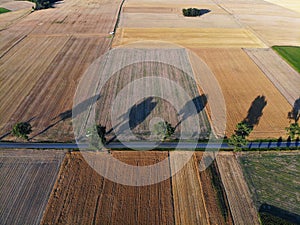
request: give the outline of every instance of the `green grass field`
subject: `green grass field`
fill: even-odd
[[[280,55],[294,68],[300,73],[300,47],[288,46],[273,46],[272,48]]]
[[[12,11],[4,8],[2,8],[0,7],[0,14],[9,12]]]
[[[266,152],[246,153],[239,156],[239,161],[242,167],[244,175],[255,203],[258,210],[262,204],[266,204],[274,206],[284,211],[300,215],[300,154],[299,150],[294,152]]]

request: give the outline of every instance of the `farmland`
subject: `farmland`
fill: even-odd
[[[232,215],[235,224],[260,224],[256,210],[254,205],[247,185],[244,179],[242,171],[235,157],[232,153],[224,153],[218,155],[216,159],[220,174],[227,196]]]
[[[72,125],[70,120],[71,114],[67,113],[72,109],[72,100],[80,78],[91,63],[109,49],[111,40],[108,33],[114,29],[116,17],[120,2],[106,2],[92,3],[87,0],[83,6],[81,1],[67,1],[56,8],[34,12],[1,32],[0,40],[0,72],[1,88],[0,95],[1,107],[0,111],[1,117],[0,126],[2,135],[6,136],[14,123],[22,121],[30,121],[34,127],[32,137],[36,140],[45,140],[66,141],[73,140]],[[90,7],[96,8],[90,11]],[[79,7],[82,9],[77,13]]]
[[[299,181],[300,156],[299,152],[284,152],[280,153],[276,152],[263,152],[258,154],[248,153],[240,154],[238,158],[241,166],[242,166],[244,174],[252,196],[258,211],[263,211],[261,207],[263,203],[280,209],[281,213],[276,213],[278,217],[284,216],[285,212],[292,213],[299,215],[300,211],[299,204],[300,206],[299,191]]]
[[[210,125],[204,109],[207,103],[205,96],[198,93],[197,87],[195,81],[189,76],[193,76],[185,49],[135,49],[121,48],[110,52],[107,56],[107,60],[102,60],[96,63],[92,69],[88,71],[88,76],[81,85],[85,87],[98,82],[104,86],[99,90],[95,90],[91,88],[88,92],[82,94],[81,99],[79,103],[90,96],[95,96],[99,91],[99,98],[96,108],[98,117],[96,118],[99,124],[107,127],[105,129],[113,131],[107,136],[110,138],[117,134],[119,140],[143,140],[147,138],[151,139],[150,132],[152,118],[159,117],[170,123],[175,127],[178,127],[175,132],[175,137],[180,137],[181,130],[188,137],[195,139],[199,138],[197,135],[193,136],[195,119],[199,121],[200,129],[198,133],[201,138],[206,138],[210,132]],[[134,135],[128,134],[128,129],[125,128],[127,123]],[[189,128],[182,130],[182,124]],[[80,129],[84,130],[85,123],[83,123]],[[123,99],[116,104],[121,95]],[[169,80],[175,81],[176,85],[169,82]],[[185,98],[183,92],[190,97]],[[125,94],[119,93],[125,90]],[[178,86],[183,89],[179,91]],[[103,76],[99,76],[100,72]],[[141,99],[137,98],[141,95]]]
[[[247,49],[246,52],[251,58],[259,67],[274,85],[281,93],[287,100],[292,106],[300,96],[300,89],[299,91],[300,83],[300,77],[298,73],[290,66],[277,54],[271,49]]]
[[[284,59],[293,67],[299,72],[300,72],[300,64],[299,60],[300,54],[300,47],[288,46],[273,46],[273,49]]]
[[[260,48],[266,46],[250,31],[245,29],[215,28],[148,28],[118,28],[113,44],[113,47],[124,45],[140,41],[161,41],[174,43],[183,46],[187,48],[208,47],[243,47]]]
[[[22,223],[31,224],[39,224],[41,220],[54,184],[59,171],[60,165],[64,155],[64,151],[50,151],[18,150],[1,150],[0,157],[0,208],[0,224],[18,224]]]
[[[248,56],[243,50],[239,49],[192,49],[208,66],[216,77],[222,90],[226,104],[227,120],[226,132],[227,136],[231,135],[237,123],[248,117],[255,126],[250,138],[263,138],[285,136],[285,132],[284,128],[289,125],[287,115],[291,108],[291,106],[275,87]],[[255,111],[250,110],[252,106],[255,107]]]
[[[80,153],[72,153],[66,155],[64,162],[55,187],[52,192],[51,197],[43,218],[42,224],[60,224],[64,223],[79,224],[95,221],[95,223],[109,223],[114,224],[122,222],[124,224],[138,224],[142,223],[153,224],[179,224],[191,222],[195,222],[198,224],[208,224],[208,218],[213,221],[218,218],[224,221],[220,215],[213,211],[206,211],[206,204],[218,205],[217,199],[212,198],[206,203],[207,198],[203,198],[202,185],[212,188],[205,193],[210,195],[215,196],[215,191],[211,179],[204,179],[205,174],[200,178],[202,172],[199,173],[197,165],[198,160],[201,160],[202,154],[194,155],[181,171],[174,176],[156,184],[145,186],[126,186],[110,181],[96,173],[85,161],[83,157]],[[168,156],[169,152],[139,152],[113,151],[111,153],[113,157],[127,164],[140,166],[153,164],[163,160]],[[113,169],[115,165],[106,163],[105,157],[100,155],[108,153],[91,153],[94,168],[101,164],[108,171]],[[176,167],[176,161],[170,160],[170,167],[164,168],[160,168],[160,172],[166,174]],[[133,173],[129,170],[125,172],[127,176]],[[86,210],[81,210],[84,205]],[[158,176],[153,173],[150,175]],[[149,179],[144,176],[143,179]]]

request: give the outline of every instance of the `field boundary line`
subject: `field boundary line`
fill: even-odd
[[[195,170],[197,178],[201,192],[202,200],[204,207],[206,218],[206,223],[210,225],[209,216],[207,209],[204,195],[203,190],[202,184],[201,181],[199,171],[200,173],[197,161],[197,157],[196,157],[195,153],[194,153],[192,158],[194,166],[196,171]],[[204,153],[202,156],[203,157]]]

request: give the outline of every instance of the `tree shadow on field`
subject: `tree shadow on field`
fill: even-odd
[[[268,203],[264,203],[260,206],[259,210],[259,214],[261,215],[263,222],[267,222],[265,221],[272,222],[273,220],[273,224],[281,224],[284,222],[286,222],[286,224],[300,224],[300,217],[299,215],[280,208],[272,205],[266,204]],[[279,221],[279,220],[283,220],[284,221]]]
[[[205,107],[208,101],[207,100],[207,95],[203,94],[200,96],[198,96],[193,99],[185,104],[185,106],[179,111],[179,115],[183,116],[182,117],[182,118],[175,127],[176,128],[185,120],[190,117],[200,113]],[[197,110],[194,110],[195,109]]]
[[[89,98],[80,103],[73,108],[61,113],[57,116],[52,119],[51,120],[51,121],[55,121],[55,120],[57,121],[53,123],[48,126],[38,133],[29,139],[31,140],[36,137],[44,133],[62,121],[66,120],[73,117],[73,118],[77,116],[87,110],[89,106],[93,105],[94,104],[100,99],[100,95],[98,94],[91,97]]]
[[[299,121],[300,117],[300,98],[298,98],[295,102],[293,107],[291,111],[288,114],[288,119],[293,120],[294,120],[295,124],[296,123]]]
[[[135,128],[140,124],[144,122],[146,119],[151,113],[156,106],[157,104],[153,97],[148,97],[141,102],[133,106],[125,113],[118,118],[123,120],[113,129],[113,128],[107,133],[114,131],[115,133],[114,137],[109,140],[108,143],[112,142],[116,137],[118,135],[124,133],[127,129],[133,130]],[[127,123],[128,121],[129,125],[129,129]]]
[[[200,16],[207,14],[211,12],[211,10],[207,9],[201,9],[199,10]]]
[[[259,124],[259,121],[261,117],[263,114],[263,109],[266,107],[267,103],[265,96],[261,95],[263,96],[257,96],[251,104],[250,109],[249,107],[248,113],[246,117],[243,121],[245,123],[249,125],[249,127],[253,129],[253,127]]]

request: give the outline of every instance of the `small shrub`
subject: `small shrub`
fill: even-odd
[[[28,137],[28,136],[32,131],[32,127],[30,123],[26,122],[22,122],[15,124],[12,131],[12,135],[19,138],[22,138],[26,140],[30,139]]]

